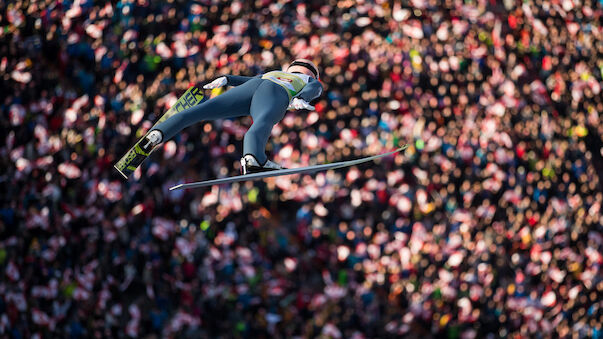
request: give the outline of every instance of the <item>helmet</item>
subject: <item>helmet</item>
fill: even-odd
[[[319,77],[319,72],[317,66],[311,61],[307,59],[296,59],[296,60],[292,62],[289,66],[289,68],[295,66],[300,66],[305,68],[309,70],[315,77],[317,80]]]

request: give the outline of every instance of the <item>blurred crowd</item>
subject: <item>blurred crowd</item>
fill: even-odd
[[[603,113],[603,2],[594,0],[491,1],[487,0],[320,1],[132,0],[119,1],[17,0],[0,2],[0,277],[0,336],[16,338],[70,337],[296,338],[601,338],[603,238],[602,231]],[[268,148],[269,156],[287,168],[350,159],[389,151],[405,143],[412,144],[404,153],[369,164],[307,176],[287,177],[187,191],[167,191],[173,184],[237,174],[243,134],[251,122],[248,118],[203,123],[189,128],[157,150],[127,183],[111,167],[191,84],[208,82],[221,74],[252,75],[284,67],[294,58],[308,58],[319,64],[325,94],[315,102],[316,112],[292,111],[274,129]]]

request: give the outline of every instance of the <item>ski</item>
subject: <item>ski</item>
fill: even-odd
[[[316,165],[298,168],[284,169],[236,176],[197,182],[179,184],[168,189],[173,190],[192,188],[196,188],[214,185],[225,184],[243,181],[249,181],[278,176],[298,174],[308,174],[333,169],[347,167],[371,161],[391,155],[402,151],[408,147],[408,143],[393,151],[381,154],[358,159],[338,162],[327,164]]]
[[[126,180],[153,151],[145,152],[140,145],[150,131],[157,125],[172,116],[188,108],[203,102],[204,96],[201,89],[196,86],[192,86],[183,94],[169,110],[162,115],[162,116],[144,136],[131,148],[128,151],[113,167],[116,169]]]

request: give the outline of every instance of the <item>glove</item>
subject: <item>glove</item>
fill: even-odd
[[[203,86],[204,89],[210,89],[219,88],[225,86],[227,83],[227,78],[223,76],[222,76]]]
[[[294,109],[301,110],[299,109],[313,110],[316,108],[304,100],[300,98],[294,98],[290,104],[288,108],[289,109]]]

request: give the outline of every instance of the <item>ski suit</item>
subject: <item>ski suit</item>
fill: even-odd
[[[230,118],[250,115],[253,119],[253,123],[244,136],[243,155],[252,154],[262,164],[267,161],[265,148],[273,126],[283,118],[292,99],[298,97],[309,102],[322,94],[322,86],[318,80],[304,74],[279,71],[272,71],[253,77],[226,75],[228,85],[235,87],[216,97],[174,115],[154,128],[162,132],[164,142],[168,140],[183,129],[195,123],[202,121]]]

